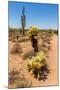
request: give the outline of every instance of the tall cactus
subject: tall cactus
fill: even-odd
[[[37,27],[30,27],[29,34],[29,36],[31,40],[32,46],[34,49],[34,53],[35,55],[37,51],[38,53],[38,41],[36,36],[38,35],[38,31]]]
[[[25,8],[23,6],[22,13],[21,19],[22,29],[22,33],[24,36],[25,32],[24,30],[25,26]]]

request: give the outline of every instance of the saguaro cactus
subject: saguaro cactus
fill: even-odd
[[[25,8],[23,6],[22,13],[21,19],[22,29],[22,34],[24,35],[25,34],[24,30],[25,26]]]

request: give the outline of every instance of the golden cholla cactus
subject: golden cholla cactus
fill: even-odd
[[[28,31],[29,37],[36,36],[38,33],[38,28],[34,26],[31,26],[29,32]]]
[[[38,52],[35,57],[34,55],[32,58],[33,59],[28,59],[28,71],[31,71],[34,77],[39,80],[46,80],[49,72],[50,72],[49,66],[48,65],[46,59],[45,53],[42,51]]]
[[[29,67],[27,68],[31,67],[31,69],[38,68],[36,69],[40,69],[42,65],[45,65],[46,63],[46,59],[45,61],[46,58],[45,53],[42,51],[38,52],[35,57],[34,55],[32,58],[32,59],[29,60],[28,58],[28,65]]]

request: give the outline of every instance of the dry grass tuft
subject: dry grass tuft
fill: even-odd
[[[12,49],[11,52],[13,54],[17,53],[15,54],[19,53],[22,53],[22,49],[20,44],[19,43],[15,43],[17,44],[14,44]]]
[[[32,84],[31,80],[27,80],[24,76],[24,74],[22,74],[19,72],[15,70],[12,70],[9,74],[9,87],[11,84],[12,88],[21,88],[30,87]],[[10,86],[9,88],[11,88]]]

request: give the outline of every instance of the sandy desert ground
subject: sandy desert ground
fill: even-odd
[[[22,49],[22,53],[20,54],[11,54],[11,50],[12,50],[15,43],[16,42],[9,41],[9,72],[10,72],[14,69],[18,71],[21,71],[22,75],[23,73],[26,78],[31,80],[32,82],[32,86],[30,87],[43,86],[54,85],[58,85],[58,36],[54,34],[52,37],[51,42],[50,40],[51,44],[50,45],[51,49],[48,53],[49,57],[47,59],[48,64],[51,71],[49,75],[48,74],[48,79],[47,79],[44,81],[40,81],[34,78],[33,75],[32,76],[30,72],[28,72],[27,67],[27,60],[24,60],[23,55],[24,57],[24,54],[28,52],[33,53],[33,49],[31,45],[31,42],[30,41],[22,42],[18,43],[21,45]],[[40,45],[41,43],[41,39],[40,38],[38,42],[39,42]],[[14,87],[12,86],[14,85],[9,85],[10,88]]]

